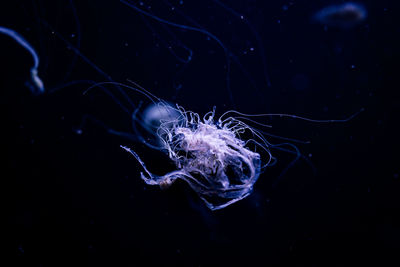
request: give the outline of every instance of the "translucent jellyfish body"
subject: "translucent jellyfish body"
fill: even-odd
[[[4,34],[12,38],[13,39],[31,54],[32,57],[34,62],[34,66],[31,68],[30,72],[31,74],[32,84],[28,83],[27,84],[30,88],[33,94],[38,94],[44,93],[44,86],[42,81],[39,77],[38,74],[39,62],[39,58],[35,50],[34,49],[20,34],[13,30],[5,27],[0,26],[0,34]]]
[[[336,27],[347,29],[351,28],[357,25],[366,20],[368,14],[367,10],[365,6],[359,3],[348,2],[343,4],[335,5],[328,6],[320,10],[314,15],[314,19],[320,23],[331,26]]]
[[[252,129],[242,122],[231,117],[224,120],[220,117],[217,121],[214,121],[215,111],[207,113],[202,119],[197,113],[184,111],[180,108],[169,112],[179,112],[179,117],[171,116],[172,120],[165,120],[160,123],[157,134],[162,144],[161,149],[166,152],[171,160],[175,163],[177,170],[161,176],[154,175],[146,168],[145,164],[132,149],[122,146],[125,150],[129,152],[139,161],[145,172],[140,175],[147,184],[158,185],[163,188],[170,186],[175,180],[180,179],[186,181],[211,210],[215,210],[223,208],[246,197],[250,194],[263,166],[272,160],[267,145],[262,145],[253,139],[245,141],[239,135],[249,131],[254,136],[258,135]],[[260,146],[267,155],[266,162],[262,163],[261,155],[250,148],[250,144],[254,147]]]
[[[163,127],[172,127],[172,124],[169,125],[168,122],[172,122],[179,118],[180,113],[173,108],[172,105],[167,104],[163,103],[164,104],[158,103],[153,103],[146,107],[146,108],[143,112],[142,116],[141,125],[148,133],[157,133],[158,130],[162,123],[164,123]],[[152,142],[154,146],[159,147],[163,145],[161,139],[156,135],[154,140]]]

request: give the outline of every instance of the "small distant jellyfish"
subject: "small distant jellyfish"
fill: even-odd
[[[345,29],[349,29],[365,21],[367,17],[367,11],[364,5],[357,3],[349,2],[344,4],[336,5],[332,5],[324,8],[317,12],[314,16],[314,20],[322,24],[334,27]]]
[[[39,58],[33,47],[19,34],[15,31],[11,29],[4,27],[0,26],[0,33],[8,36],[12,38],[30,53],[33,59],[34,63],[33,67],[30,70],[31,77],[32,81],[32,84],[28,84],[33,94],[41,94],[45,91],[43,83],[39,76],[38,77]]]
[[[181,107],[174,108],[168,105],[164,106],[160,103],[149,107],[143,116],[149,118],[149,125],[159,126],[156,131],[161,145],[160,150],[165,151],[171,160],[175,163],[177,170],[171,172],[161,176],[155,175],[148,170],[145,164],[135,151],[125,146],[120,146],[133,155],[145,171],[141,173],[141,177],[148,185],[157,185],[163,188],[167,188],[178,179],[184,180],[199,196],[211,210],[217,210],[228,206],[248,196],[252,191],[253,187],[263,169],[273,161],[266,141],[253,129],[241,121],[233,117],[224,118],[229,112],[225,113],[215,121],[215,109],[207,113],[202,119],[197,113],[186,111]],[[159,118],[163,116],[163,120],[152,123],[152,118]],[[242,136],[246,136],[247,131],[252,137],[245,140]],[[256,152],[258,147],[260,151]]]

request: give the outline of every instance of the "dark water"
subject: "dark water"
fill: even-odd
[[[2,171],[3,210],[7,223],[6,253],[12,257],[12,266],[127,266],[156,264],[197,266],[232,265],[349,266],[375,262],[395,267],[400,238],[399,201],[398,113],[400,106],[397,79],[399,52],[399,29],[392,1],[361,1],[368,12],[368,18],[350,27],[322,25],[312,19],[314,14],[328,4],[323,1],[224,1],[227,5],[214,1],[171,1],[132,2],[138,7],[165,20],[194,28],[170,25],[141,13],[118,1],[14,1],[1,8],[0,25],[17,31],[35,48],[40,58],[39,73],[47,92],[34,96],[26,85],[32,63],[31,56],[9,37],[0,34],[2,133],[3,166]],[[293,155],[276,151],[278,165],[266,169],[255,185],[253,195],[220,211],[210,212],[185,183],[179,181],[166,191],[145,184],[140,178],[140,165],[118,146],[128,145],[142,156],[151,170],[160,175],[175,169],[168,157],[141,144],[107,133],[102,124],[120,131],[131,131],[131,117],[121,106],[133,113],[129,100],[135,105],[146,100],[141,94],[129,92],[129,99],[111,87],[120,105],[98,87],[83,95],[92,82],[114,81],[129,84],[128,79],[134,81],[162,99],[202,114],[216,106],[219,115],[230,109],[248,113],[286,113],[318,119],[344,119],[363,108],[364,112],[344,123],[311,123],[299,120],[267,117],[259,120],[274,127],[262,129],[274,135],[310,141],[310,144],[293,143],[312,164],[300,159],[279,179],[280,174],[293,159]],[[93,118],[82,125],[82,119]],[[269,137],[275,143],[283,141]]]

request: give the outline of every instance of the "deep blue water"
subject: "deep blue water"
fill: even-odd
[[[368,12],[367,18],[351,27],[324,25],[313,20],[314,14],[326,6],[344,1],[220,1],[164,1],[131,1],[135,6],[163,20],[154,19],[118,1],[14,1],[0,9],[0,25],[17,31],[34,47],[40,58],[39,73],[46,89],[44,94],[34,96],[27,85],[32,64],[31,56],[8,36],[0,35],[2,130],[4,213],[7,220],[6,252],[17,266],[58,266],[66,264],[77,266],[133,266],[144,259],[149,264],[201,266],[230,265],[351,266],[375,261],[386,266],[398,266],[394,257],[400,242],[399,199],[398,113],[400,106],[397,79],[399,52],[399,27],[392,1],[359,1]],[[133,106],[147,100],[141,95],[130,91],[126,97],[115,87],[107,87],[117,101],[97,87],[84,94],[92,83],[113,81],[129,84],[128,79],[136,82],[156,96],[204,115],[215,106],[218,115],[232,108],[244,113],[285,113],[321,120],[344,119],[364,108],[363,112],[345,123],[315,123],[276,117],[260,118],[260,122],[271,124],[272,128],[257,127],[270,134],[307,141],[311,144],[293,143],[311,163],[301,159],[292,166],[293,155],[276,151],[277,165],[266,169],[261,175],[249,197],[219,211],[210,211],[184,182],[178,182],[166,190],[147,185],[140,179],[140,165],[119,146],[126,145],[135,149],[153,172],[162,175],[175,168],[166,155],[133,141],[107,133],[103,125],[119,131],[131,132]],[[276,144],[282,140],[266,136]],[[288,165],[288,172],[279,177]]]

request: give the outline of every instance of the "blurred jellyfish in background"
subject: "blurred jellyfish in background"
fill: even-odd
[[[15,41],[30,53],[32,57],[34,62],[33,66],[30,70],[31,78],[32,82],[26,82],[26,85],[29,87],[33,94],[39,94],[44,93],[44,86],[42,80],[39,78],[38,73],[39,61],[39,57],[35,50],[29,42],[25,40],[25,38],[20,35],[20,34],[13,30],[5,27],[0,26],[0,34],[3,34],[8,36],[15,40]]]
[[[328,6],[316,12],[313,18],[316,22],[326,25],[339,28],[346,29],[350,29],[360,24],[366,20],[368,13],[365,6],[359,3],[348,2],[343,4],[335,5]]]

